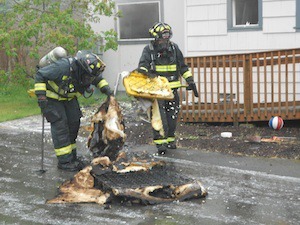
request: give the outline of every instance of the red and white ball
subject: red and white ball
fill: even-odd
[[[272,117],[269,121],[269,127],[270,127],[275,130],[279,130],[282,129],[283,125],[284,127],[284,122],[282,118],[279,116],[276,116]]]

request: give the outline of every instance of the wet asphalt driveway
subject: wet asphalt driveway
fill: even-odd
[[[45,204],[46,200],[54,197],[57,193],[58,186],[64,181],[72,177],[73,173],[60,171],[56,167],[57,162],[51,144],[48,123],[46,127],[46,135],[44,167],[47,171],[43,175],[37,172],[41,167],[41,117],[29,117],[29,118],[4,123],[0,123],[0,189],[0,224],[19,224],[23,225],[42,224],[127,224],[175,224],[186,225],[202,224],[206,225],[213,224],[261,224],[290,225],[299,224],[300,218],[300,161],[273,159],[260,159],[249,157],[235,157],[193,150],[178,149],[161,158],[175,164],[178,170],[187,176],[200,180],[207,189],[209,194],[206,198],[188,201],[146,206],[113,204],[110,210],[96,204],[59,204],[55,205]],[[152,154],[156,152],[154,146],[139,146],[128,150],[133,151],[141,151],[146,150]],[[80,154],[84,155],[88,154],[85,144],[85,139],[79,138]]]

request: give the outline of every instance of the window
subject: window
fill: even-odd
[[[149,35],[149,28],[156,22],[161,21],[161,1],[152,1],[142,2],[140,1],[136,2],[132,1],[125,3],[117,3],[117,11],[121,11],[122,17],[119,18],[117,26],[118,28],[119,41],[128,41],[130,42],[134,41],[138,41],[149,40],[150,36]]]
[[[228,30],[261,30],[262,28],[262,0],[229,0],[227,1],[228,15]]]
[[[300,31],[300,0],[296,0],[296,28],[295,26],[296,31]]]

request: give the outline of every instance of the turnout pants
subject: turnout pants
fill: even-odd
[[[75,98],[69,101],[63,100],[65,101],[60,101],[53,99],[48,99],[48,104],[45,110],[43,110],[43,113],[47,120],[47,121],[51,123],[51,128],[52,140],[54,145],[55,151],[56,156],[58,157],[71,154],[73,150],[76,152],[76,141],[80,124],[80,119],[82,115],[77,98]]]
[[[158,100],[158,104],[161,117],[164,131],[164,136],[161,136],[159,132],[154,129],[153,128],[154,143],[159,145],[161,144],[165,144],[176,141],[175,140],[175,133],[177,125],[177,122],[179,110],[179,96],[177,90],[178,89],[173,89],[174,99],[170,100]]]

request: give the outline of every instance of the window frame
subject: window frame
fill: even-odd
[[[233,15],[235,10],[233,7],[233,2],[237,0],[227,0],[227,29],[229,32],[242,31],[255,31],[262,30],[262,0],[258,0],[258,24],[242,25],[234,25],[234,20]]]
[[[163,0],[115,0],[116,6],[116,10],[118,10],[118,6],[121,5],[143,4],[159,3],[158,4],[158,11],[159,21],[154,21],[156,22],[163,21]],[[116,23],[116,28],[118,35],[118,42],[120,45],[125,44],[142,44],[149,43],[150,39],[151,41],[152,39],[149,35],[149,38],[144,38],[126,39],[121,39],[120,36],[121,35],[120,28],[120,20],[121,19],[117,18]],[[147,29],[151,28],[149,27],[150,28],[145,28]]]

